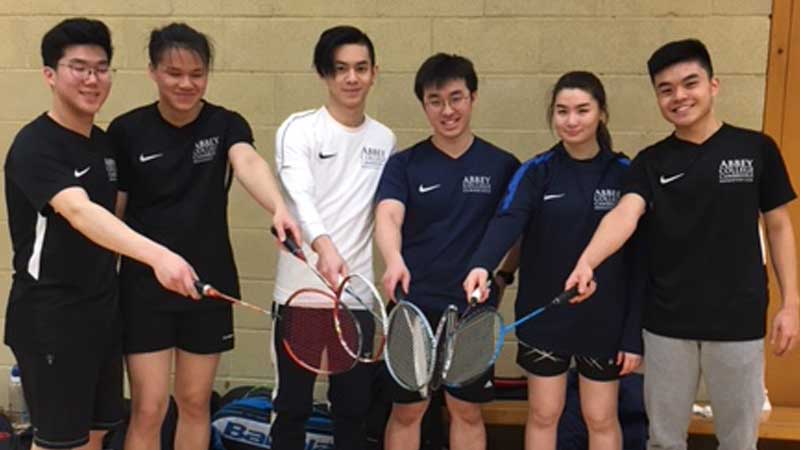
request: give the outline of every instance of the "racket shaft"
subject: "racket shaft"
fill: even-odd
[[[195,286],[199,293],[209,298],[226,301],[236,305],[242,306],[266,315],[271,316],[271,313],[265,309],[244,301],[225,294],[219,291],[211,285],[198,280],[195,282]]]
[[[578,289],[577,286],[560,294],[549,303],[535,310],[514,322],[506,327],[505,333],[509,332],[520,325],[543,313],[548,307],[567,305],[570,300],[578,295]]]

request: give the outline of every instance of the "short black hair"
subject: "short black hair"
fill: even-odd
[[[368,51],[371,67],[376,64],[374,47],[372,42],[368,36],[362,31],[355,27],[347,25],[340,25],[323,31],[315,47],[313,57],[313,64],[319,76],[323,78],[333,76],[335,71],[334,66],[334,54],[339,47],[350,44],[362,45],[366,47]]]
[[[195,53],[201,60],[207,69],[211,68],[213,57],[213,48],[208,37],[185,23],[180,23],[174,22],[166,26],[152,30],[150,37],[148,48],[148,52],[151,66],[156,67],[160,61],[164,53],[169,50],[185,49]]]
[[[102,21],[80,17],[78,18],[69,18],[62,21],[49,30],[43,37],[41,44],[41,54],[44,66],[55,69],[60,59],[64,56],[64,52],[67,47],[78,45],[92,45],[101,47],[106,53],[109,64],[113,55],[110,32],[107,26]]]
[[[697,62],[708,74],[709,78],[713,77],[713,69],[709,52],[706,47],[700,40],[694,39],[687,39],[669,42],[658,49],[652,54],[647,63],[649,75],[652,83],[658,73],[671,66],[679,63],[688,62]]]
[[[459,80],[463,80],[471,93],[477,92],[478,80],[472,61],[462,56],[453,54],[438,53],[425,60],[418,70],[415,78],[414,87],[414,91],[419,101],[423,101],[425,89],[431,87],[440,88],[450,81]]]

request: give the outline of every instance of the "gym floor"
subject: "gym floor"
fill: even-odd
[[[523,428],[516,426],[491,426],[488,430],[488,450],[523,450]],[[688,450],[717,450],[717,443],[715,437],[705,436],[691,436],[689,440]],[[800,449],[800,445],[795,442],[768,440],[761,440],[758,445],[758,450],[796,450]]]

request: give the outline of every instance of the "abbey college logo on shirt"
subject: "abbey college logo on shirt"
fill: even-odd
[[[219,136],[198,140],[195,144],[192,157],[193,157],[193,163],[196,164],[207,162],[213,160],[216,154],[217,148],[219,144]]]
[[[594,211],[607,211],[613,209],[619,201],[621,192],[620,190],[610,189],[596,189],[593,196]]]
[[[386,154],[387,152],[383,149],[365,146],[363,146],[361,153],[361,162],[363,168],[382,168],[386,159]]]
[[[752,183],[754,179],[754,168],[752,159],[732,159],[730,160],[722,160],[719,167],[719,183]]]
[[[491,176],[485,176],[469,175],[465,176],[462,182],[462,189],[464,193],[480,193],[491,194]]]

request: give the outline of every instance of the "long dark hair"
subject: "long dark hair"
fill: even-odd
[[[574,71],[563,74],[558,80],[553,88],[547,112],[547,122],[551,130],[556,98],[563,89],[579,89],[591,95],[597,103],[600,110],[605,116],[605,120],[600,120],[596,133],[598,144],[601,149],[612,150],[612,138],[606,124],[609,116],[605,90],[601,82],[597,76],[590,72],[586,71]]]

